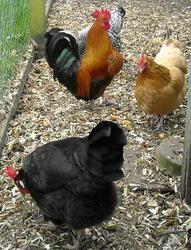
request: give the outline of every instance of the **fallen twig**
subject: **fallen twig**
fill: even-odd
[[[178,230],[174,230],[176,231],[167,231],[159,233],[151,233],[153,232],[149,233],[149,234],[154,237],[160,237],[165,236],[171,234],[175,234],[188,233],[187,230],[180,230],[182,231]]]
[[[142,184],[130,184],[132,183],[128,184],[128,188],[129,186],[130,190],[135,191],[143,191],[156,192],[163,193],[161,194],[167,193],[174,194],[175,192],[173,188],[167,186],[163,186],[159,184],[150,184],[146,185]]]

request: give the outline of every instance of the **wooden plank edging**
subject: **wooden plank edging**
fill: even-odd
[[[191,205],[191,63],[189,69],[188,89],[187,105],[186,114],[185,131],[184,140],[184,144],[183,163],[181,175],[181,193],[182,197],[185,201],[187,204]]]
[[[33,49],[30,57],[26,65],[26,67],[21,78],[19,87],[18,88],[17,93],[14,98],[13,103],[9,112],[4,122],[3,126],[0,131],[0,156],[1,156],[3,148],[5,143],[7,132],[10,122],[15,114],[24,88],[24,86],[28,77],[28,74],[31,68],[33,61],[34,61],[35,49]]]

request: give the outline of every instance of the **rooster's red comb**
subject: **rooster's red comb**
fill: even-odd
[[[111,18],[111,14],[109,10],[105,9],[97,10],[99,9],[95,10],[92,14],[93,17],[96,18],[101,15],[102,15],[108,19],[108,20]]]
[[[13,166],[6,166],[4,173],[5,173],[5,176],[10,178],[14,180],[14,179],[17,175],[16,169],[13,168]]]

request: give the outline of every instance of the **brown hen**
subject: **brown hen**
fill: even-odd
[[[150,114],[157,115],[161,118],[155,130],[159,130],[163,123],[163,116],[172,112],[178,107],[183,100],[186,94],[187,90],[187,79],[186,81],[187,65],[186,60],[181,50],[181,45],[178,39],[171,39],[171,31],[167,27],[167,32],[165,36],[165,40],[159,52],[154,59],[153,59],[142,54],[137,64],[138,66],[138,74],[136,82],[135,95],[138,104],[144,112]]]

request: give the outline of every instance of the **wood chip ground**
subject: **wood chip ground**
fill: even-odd
[[[148,124],[151,125],[151,118],[143,113],[138,107],[134,95],[136,72],[136,61],[139,54],[143,51],[149,55],[153,56],[159,51],[167,23],[172,29],[174,34],[179,36],[183,46],[184,52],[189,59],[191,44],[190,36],[191,26],[191,5],[190,1],[177,0],[173,1],[152,0],[98,1],[67,1],[57,0],[54,5],[48,21],[49,28],[57,26],[71,31],[75,34],[88,24],[92,19],[90,14],[94,9],[102,7],[112,9],[119,5],[124,6],[126,13],[124,27],[121,33],[123,44],[122,51],[126,60],[123,68],[107,89],[107,93],[115,100],[115,105],[106,107],[99,104],[99,100],[95,101],[94,110],[90,109],[88,104],[82,101],[77,101],[65,88],[53,80],[52,73],[44,59],[35,62],[29,75],[19,107],[8,131],[8,136],[1,161],[1,166],[13,165],[18,168],[22,166],[22,159],[35,148],[49,141],[76,135],[80,136],[85,135],[101,120],[109,120],[114,121],[123,126],[128,142],[125,167],[126,177],[117,183],[119,196],[119,206],[111,220],[101,225],[87,231],[87,239],[84,249],[162,249],[166,250],[184,249],[187,242],[188,236],[185,230],[187,222],[191,214],[191,208],[182,201],[177,191],[180,183],[180,178],[170,178],[159,171],[155,163],[155,147],[165,138],[169,138],[174,136],[183,137],[185,120],[186,100],[167,120],[168,132],[162,132],[154,133],[148,130]],[[70,241],[67,236],[55,231],[48,230],[38,209],[29,196],[21,196],[14,184],[5,178],[2,173],[0,177],[0,249],[62,249],[62,245]],[[176,194],[153,192],[136,192],[128,185],[135,182],[137,176],[143,183],[164,185],[173,188]]]

